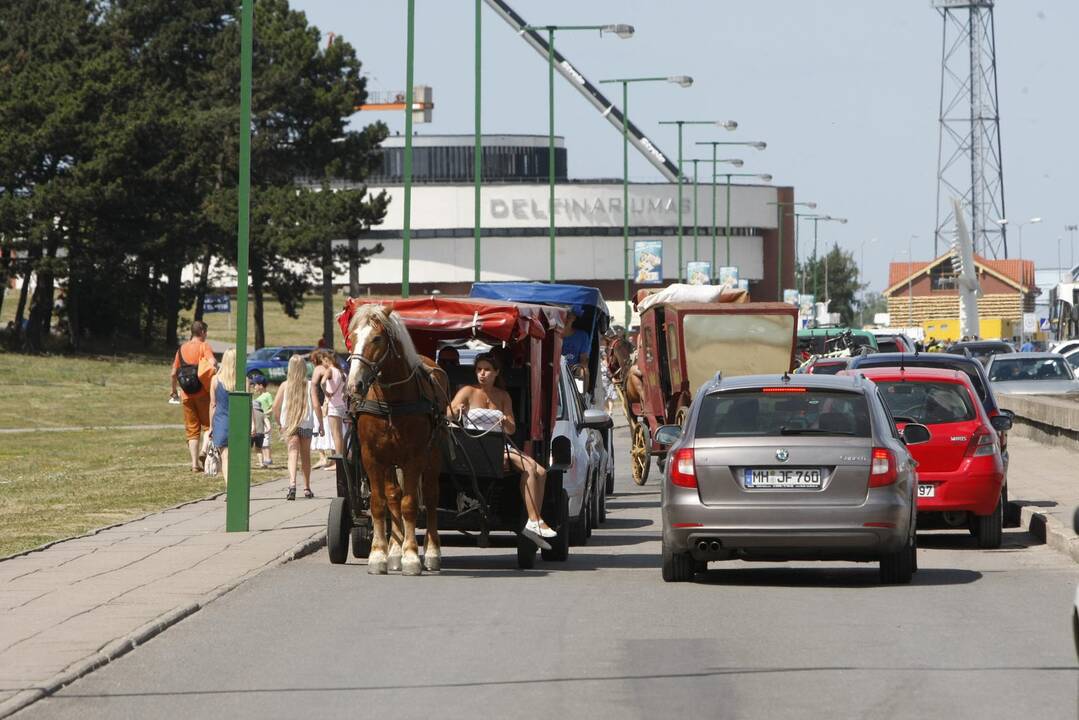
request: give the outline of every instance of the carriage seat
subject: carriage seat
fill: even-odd
[[[517,472],[508,468],[504,461],[506,444],[504,433],[498,432],[481,433],[451,425],[449,429],[450,436],[444,449],[444,468],[456,475],[471,479],[473,472],[477,478],[495,479],[518,476]]]

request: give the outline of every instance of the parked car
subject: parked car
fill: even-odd
[[[595,527],[606,519],[606,483],[608,467],[608,454],[603,435],[613,424],[610,415],[601,409],[586,409],[584,400],[563,357],[559,381],[559,397],[558,412],[552,435],[552,455],[565,454],[570,460],[570,469],[563,477],[563,486],[569,498],[570,531],[569,540],[571,545],[584,545]]]
[[[962,355],[969,353],[973,357],[986,365],[991,357],[998,354],[1007,354],[1015,352],[1015,348],[1006,341],[969,341],[954,343],[945,348],[946,353]]]
[[[294,355],[299,354],[304,356],[307,361],[307,373],[309,378],[313,371],[313,365],[307,357],[315,348],[311,346],[275,346],[273,347],[264,347],[248,355],[246,366],[246,375],[250,376],[255,373],[259,373],[266,377],[270,382],[279,383],[283,382],[286,378],[289,359]]]
[[[909,449],[917,464],[918,484],[917,502],[919,523],[927,526],[941,519],[947,527],[967,527],[983,548],[998,548],[1002,541],[1004,468],[997,432],[1010,430],[1012,420],[1003,414],[988,418],[967,375],[959,370],[924,368],[879,368],[858,371],[876,384],[900,432],[909,422],[927,426],[931,436],[929,441]]]
[[[1050,345],[1049,350],[1066,356],[1073,352],[1079,351],[1079,339],[1073,338],[1059,341]]]
[[[816,358],[806,365],[798,369],[799,373],[822,375],[834,375],[848,368],[851,358],[849,357],[844,357],[840,358]]]
[[[1017,395],[1059,395],[1079,393],[1079,383],[1069,363],[1061,356],[1055,353],[1041,352],[1028,352],[996,355],[991,358],[986,370],[994,392]]]
[[[1072,371],[1079,370],[1079,348],[1075,348],[1064,353],[1063,355],[1065,359],[1074,370]]]
[[[929,429],[911,422],[900,436],[874,384],[861,377],[801,375],[718,377],[704,384],[694,398],[684,430],[671,424],[659,427],[656,441],[671,445],[661,496],[662,524],[662,575],[665,581],[688,581],[709,562],[732,559],[757,560],[823,559],[879,562],[882,583],[907,583],[916,569],[916,472],[907,446],[929,440]]]
[[[906,335],[900,334],[875,334],[878,348],[878,352],[886,353],[889,352],[915,352],[915,345]]]

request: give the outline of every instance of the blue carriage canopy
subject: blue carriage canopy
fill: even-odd
[[[592,336],[606,332],[610,323],[610,318],[606,303],[599,290],[593,287],[577,285],[534,282],[480,282],[472,285],[469,297],[528,303],[565,306],[576,310],[578,316],[588,328]]]

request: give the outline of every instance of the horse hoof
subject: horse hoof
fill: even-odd
[[[400,572],[402,569],[402,556],[399,554],[391,554],[388,559],[387,564],[387,569],[392,572]]]
[[[380,552],[370,554],[368,561],[368,573],[371,574],[381,575],[387,573],[387,560],[385,554]]]
[[[420,558],[415,555],[414,555],[401,559],[401,571],[404,576],[417,576],[421,575],[422,569]]]
[[[440,554],[429,552],[425,552],[423,562],[425,570],[432,572],[440,572],[441,568],[441,558]]]

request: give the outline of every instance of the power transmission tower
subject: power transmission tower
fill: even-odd
[[[1005,218],[1004,191],[997,85],[993,0],[933,0],[933,6],[941,13],[943,24],[938,153],[936,225],[934,235],[934,255],[950,247],[955,225],[952,197],[958,198],[965,213],[969,214],[970,233],[975,253],[992,258],[1008,258],[1006,225],[996,222]]]

